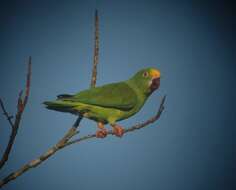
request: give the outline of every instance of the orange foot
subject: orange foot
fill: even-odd
[[[97,130],[96,133],[96,137],[99,138],[105,138],[107,135],[107,130],[105,129],[101,129],[103,130]]]
[[[111,126],[113,127],[113,133],[118,137],[122,137],[124,133],[124,128],[116,124],[116,125]]]

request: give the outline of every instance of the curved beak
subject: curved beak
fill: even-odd
[[[152,69],[154,70],[151,70],[150,74],[152,78],[150,87],[151,91],[153,91],[159,88],[160,84],[160,71],[158,70]]]
[[[160,78],[159,77],[155,77],[157,78],[153,78],[151,81],[151,85],[150,86],[151,91],[153,91],[159,88],[160,84]]]

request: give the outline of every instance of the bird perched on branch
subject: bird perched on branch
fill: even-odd
[[[99,129],[96,133],[96,137],[102,138],[106,137],[107,131],[104,125],[109,123],[113,129],[114,134],[119,137],[123,136],[124,131],[123,127],[122,127],[115,122],[126,119],[130,117],[139,111],[143,106],[148,97],[152,94],[152,92],[159,88],[160,84],[160,71],[156,69],[152,68],[147,68],[139,71],[132,77],[125,81],[103,85],[104,86],[95,87],[82,91],[73,95],[68,94],[64,94],[58,95],[56,101],[48,101],[44,102],[46,108],[62,112],[67,112],[78,115],[81,115],[86,118],[96,121]]]

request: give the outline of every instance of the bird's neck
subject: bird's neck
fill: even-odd
[[[134,81],[130,80],[127,80],[126,82],[131,89],[133,89],[137,96],[141,104],[144,104],[148,97],[149,96],[145,94],[144,95],[143,90],[141,90],[139,86],[136,85]]]

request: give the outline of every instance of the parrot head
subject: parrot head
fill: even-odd
[[[160,72],[158,69],[152,68],[146,68],[137,72],[130,80],[138,89],[142,92],[147,95],[149,95],[157,89],[159,88],[160,84]]]

